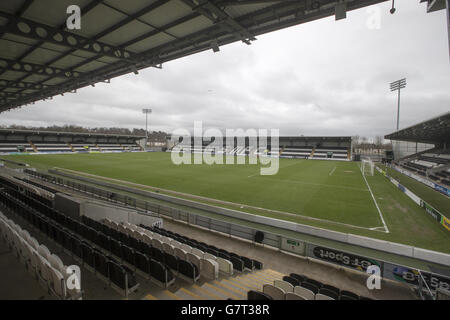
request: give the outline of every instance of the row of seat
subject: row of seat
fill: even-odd
[[[168,238],[164,238],[157,234],[130,223],[117,223],[106,218],[103,222],[112,228],[129,235],[133,240],[138,239],[139,242],[151,250],[152,257],[168,266],[176,275],[194,282],[198,280],[200,275],[207,279],[218,279],[219,268],[220,264],[209,257],[205,256],[200,256],[192,252],[190,248],[184,247],[179,243],[177,243]]]
[[[65,266],[59,256],[51,253],[47,247],[40,243],[25,230],[4,215],[0,211],[0,233],[4,241],[15,254],[20,261],[25,264],[26,269],[38,280],[48,292],[60,299],[67,300],[82,300],[81,280],[81,274],[78,266]],[[3,197],[1,202],[5,203]]]
[[[187,246],[186,248],[193,250],[193,251],[200,250],[200,252],[207,253],[213,256],[212,259],[220,260],[218,259],[221,258],[229,261],[233,264],[233,269],[239,272],[243,272],[245,270],[252,271],[256,269],[259,270],[263,269],[263,264],[257,260],[242,256],[232,252],[228,252],[228,251],[187,237],[174,232],[169,231],[162,228],[154,227],[153,228],[140,225],[143,227],[153,232],[169,238],[173,239],[178,242]]]
[[[64,251],[71,255],[76,260],[80,262],[83,267],[93,272],[102,280],[125,296],[137,289],[139,285],[136,281],[135,275],[131,270],[111,256],[103,252],[91,244],[77,232],[81,227],[82,224],[77,221],[65,216],[50,208],[44,213],[36,209],[38,201],[12,190],[7,190],[9,193],[1,192],[2,199],[11,209],[22,217],[38,230],[61,246]],[[34,205],[28,206],[20,200],[25,200],[29,203]]]
[[[120,224],[107,220],[109,222],[101,223],[86,216],[82,216],[83,222],[89,226],[90,230],[102,230],[97,232],[97,236],[89,236],[100,246],[111,251],[116,256],[146,277],[152,277],[154,282],[164,287],[168,286],[175,280],[174,275],[190,280],[194,282],[198,280],[200,274],[197,266],[189,261],[184,257],[176,255],[172,252],[165,252],[160,248],[152,245],[155,243],[152,238],[143,236],[133,232],[131,232]]]
[[[281,280],[275,280],[273,284],[264,284],[262,292],[256,291],[248,292],[248,300],[254,300],[270,299],[279,300],[370,300],[369,298],[361,296],[349,291],[341,290],[338,288],[307,277],[299,274],[292,273],[288,276],[284,276]]]

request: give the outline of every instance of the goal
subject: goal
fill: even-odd
[[[373,176],[374,174],[374,164],[372,160],[368,159],[362,159],[361,162],[361,170],[363,175],[369,175]]]

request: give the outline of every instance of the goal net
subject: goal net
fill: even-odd
[[[361,170],[364,176],[365,175],[369,175],[373,176],[374,174],[374,164],[372,160],[368,159],[362,159],[361,164]]]

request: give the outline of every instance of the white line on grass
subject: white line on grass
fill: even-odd
[[[384,226],[385,232],[388,233],[389,233],[389,230],[386,224],[380,209],[376,200],[374,196],[366,178],[362,171],[361,165],[360,167],[360,171],[367,186],[373,200],[377,209],[382,222]]]
[[[330,177],[334,172],[336,168],[336,165],[331,171],[329,174]]]
[[[289,164],[284,166],[280,166],[279,169],[281,169],[295,165],[299,164],[300,162],[301,161],[297,161],[297,162]],[[260,175],[260,174],[259,170],[257,173],[250,175],[247,177],[249,178],[259,175]]]

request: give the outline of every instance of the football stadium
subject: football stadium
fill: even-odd
[[[3,126],[0,130],[0,267],[0,299],[51,300],[276,300],[450,300],[450,101],[443,99],[447,112],[418,118],[409,126],[384,132],[378,147],[337,130],[319,135],[286,135],[275,132],[237,131],[230,135],[206,134],[207,130],[164,133],[155,138],[148,129],[126,133]],[[251,43],[264,34],[330,17],[334,20],[348,19],[347,13],[382,3],[392,3],[391,14],[395,12],[394,2],[378,0],[220,1],[173,0],[165,1],[82,1],[20,0],[0,3],[0,117],[21,107],[25,113],[56,97],[63,103],[68,95],[100,83],[109,83],[111,79],[150,68],[162,69],[162,64],[206,51],[216,54],[223,46],[236,42]],[[421,1],[416,4],[429,13],[449,11],[449,1]],[[74,6],[81,9],[82,30],[76,28],[76,8],[73,28],[69,28],[68,7]],[[406,87],[405,78],[391,84],[391,90],[398,95],[398,107],[400,111],[400,90]],[[143,109],[146,117],[158,110]]]

